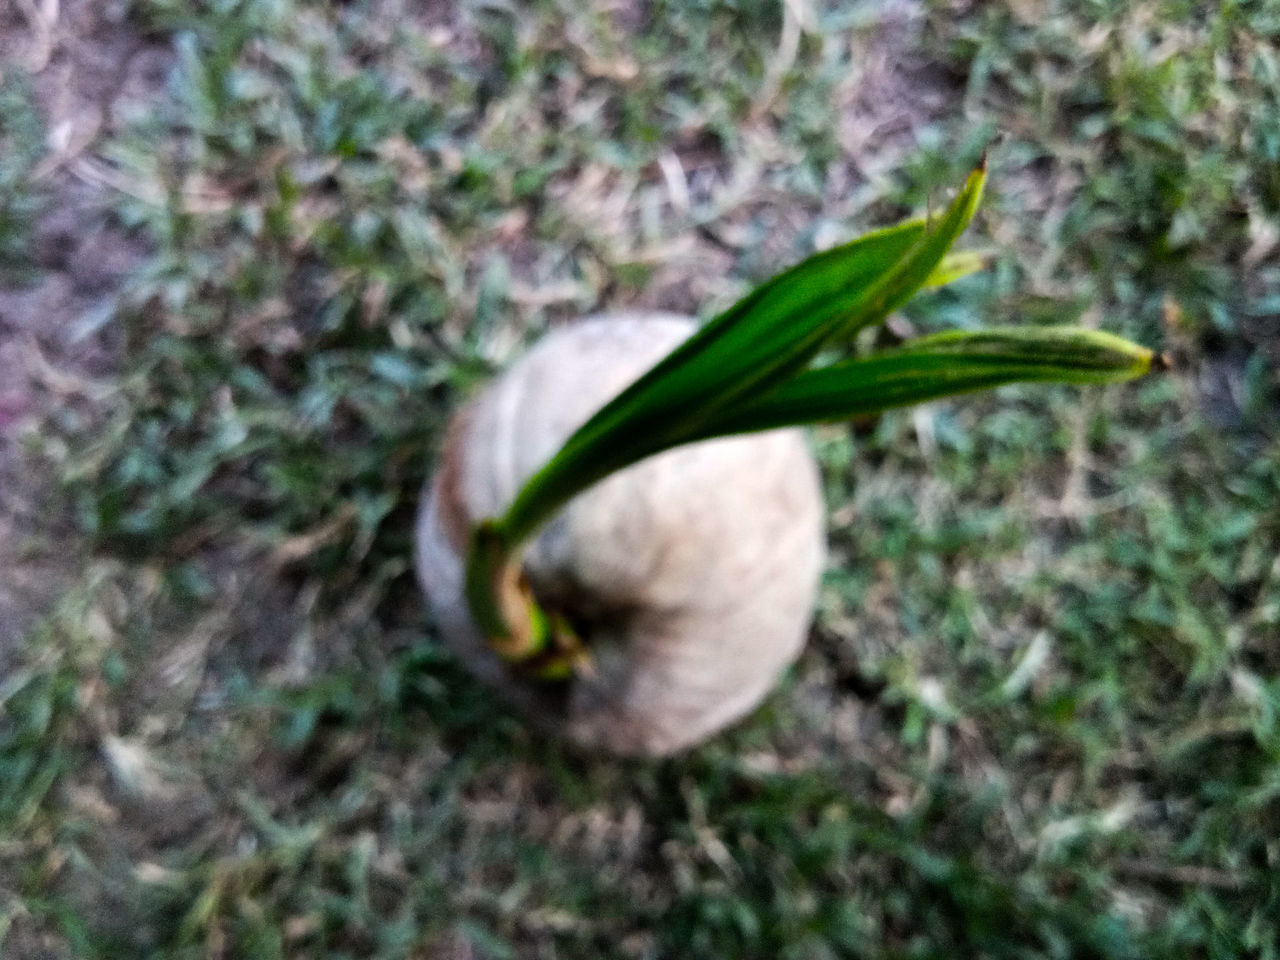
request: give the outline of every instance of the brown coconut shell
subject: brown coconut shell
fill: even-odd
[[[692,745],[739,718],[758,704],[799,651],[807,632],[823,557],[823,512],[817,469],[800,430],[784,430],[702,442],[670,450],[612,475],[576,497],[546,526],[524,552],[523,568],[541,604],[569,616],[584,634],[593,668],[558,684],[532,681],[497,657],[472,622],[463,594],[463,567],[469,528],[478,520],[502,514],[527,478],[553,455],[575,429],[696,329],[689,318],[653,313],[592,318],[549,334],[453,419],[437,470],[426,489],[417,527],[417,570],[442,636],[471,670],[542,725],[584,747],[628,755],[663,755]]]

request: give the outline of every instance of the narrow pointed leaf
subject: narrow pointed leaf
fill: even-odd
[[[765,283],[708,323],[592,417],[565,444],[554,459],[528,482],[503,521],[514,541],[519,542],[547,511],[539,504],[560,503],[611,472],[673,444],[716,411],[746,395],[772,385],[804,367],[825,341],[830,328],[840,317],[840,307],[870,287],[921,241],[926,232],[925,220],[912,220],[862,237],[819,254]]]
[[[1042,327],[944,333],[922,338],[898,349],[804,373],[775,390],[706,424],[699,439],[793,425],[845,420],[855,416],[1017,382],[1107,383],[1131,379],[1145,374],[1161,361],[1151,351],[1109,333],[1073,327]]]
[[[911,296],[930,277],[972,217],[985,180],[985,169],[978,169],[943,215],[928,222],[914,221],[873,233],[815,256],[765,283],[694,335],[603,408],[568,440],[557,455],[526,484],[502,521],[511,542],[519,543],[568,498],[610,473],[697,436],[716,415],[768,390],[801,371],[824,345],[881,319]]]
[[[980,202],[987,175],[985,158],[982,165],[971,173],[964,187],[942,215],[929,223],[919,242],[869,289],[862,295],[850,310],[840,329],[832,338],[849,339],[860,330],[882,321],[911,298],[929,279],[973,217]]]

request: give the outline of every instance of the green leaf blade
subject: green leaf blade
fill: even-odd
[[[872,233],[810,258],[762,285],[690,338],[598,412],[568,439],[557,455],[526,483],[501,522],[512,543],[519,543],[570,497],[611,473],[648,456],[695,439],[716,416],[767,391],[803,370],[823,346],[884,318],[931,278],[976,210],[986,178],[985,163],[971,174],[964,187],[942,215],[930,221],[913,221]]]
[[[604,432],[628,420],[659,420],[671,413],[688,414],[690,405],[700,409],[727,405],[734,397],[753,390],[760,381],[771,379],[803,366],[821,345],[824,325],[835,311],[829,299],[843,291],[857,291],[873,284],[919,242],[927,230],[924,220],[914,220],[860,237],[848,244],[820,253],[766,282],[695,333],[594,416],[566,446],[584,442],[591,435]]]
[[[1052,382],[1090,384],[1118,382],[1145,375],[1159,361],[1150,350],[1105,332],[1069,327],[995,329],[976,332],[950,332],[923,338],[898,349],[804,373],[773,391],[708,423],[700,439],[795,425],[839,421],[866,414],[1016,382]]]
[[[971,221],[980,203],[987,176],[985,157],[983,163],[971,173],[961,191],[942,215],[928,224],[924,234],[914,248],[887,272],[862,296],[845,321],[837,336],[848,340],[859,331],[884,320],[929,282],[942,265],[950,249]]]

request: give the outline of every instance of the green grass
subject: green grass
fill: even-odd
[[[1280,440],[1276,372],[1280,266],[1266,239],[1280,218],[1280,9],[1273,3],[941,4],[905,32],[934,81],[955,84],[952,110],[926,123],[895,173],[862,181],[837,139],[874,5],[817,11],[771,110],[750,121],[783,21],[773,3],[655,4],[645,18],[553,2],[513,7],[465,3],[450,27],[385,13],[393,4],[137,0],[132,16],[178,44],[172,103],[102,149],[136,187],[117,211],[155,250],[122,296],[114,320],[125,337],[118,393],[98,409],[64,408],[48,424],[44,449],[92,550],[82,582],[31,636],[23,667],[0,687],[0,942],[82,957],[426,957],[472,947],[480,957],[1278,957],[1280,948]],[[1087,321],[1174,352],[1180,369],[1165,378],[1107,389],[1018,388],[814,433],[831,506],[831,552],[813,642],[778,694],[745,725],[683,758],[649,765],[580,757],[529,732],[437,648],[408,568],[411,511],[450,409],[547,326],[605,306],[640,304],[711,313],[833,231],[843,237],[921,210],[955,182],[995,131],[990,197],[969,239],[992,247],[993,269],[914,302],[901,320],[920,332],[990,323]],[[658,160],[674,149],[691,177],[688,209],[672,208]]]
[[[40,190],[29,182],[43,152],[44,133],[40,119],[32,101],[30,86],[25,75],[16,70],[0,73],[0,139],[0,267],[0,282],[20,284],[27,278],[31,266],[29,240],[32,221],[42,208]]]

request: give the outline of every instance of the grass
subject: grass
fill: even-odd
[[[0,75],[0,112],[4,117],[0,125],[0,142],[4,159],[0,163],[0,279],[7,283],[22,283],[30,267],[28,245],[31,223],[41,208],[39,191],[30,186],[29,179],[38,162],[43,141],[40,119],[34,107],[26,77],[18,71],[7,71]]]
[[[81,581],[30,638],[23,665],[0,689],[0,944],[62,956],[903,957],[1277,957],[1280,908],[1280,437],[1275,428],[1280,195],[1279,12],[1273,3],[938,4],[900,29],[910,81],[950,105],[918,120],[898,164],[846,157],[842,143],[863,82],[849,52],[875,52],[873,4],[815,10],[790,66],[779,54],[780,8],[764,3],[655,4],[652,8],[463,4],[456,15],[389,16],[396,4],[137,0],[131,13],[143,29],[172,36],[180,54],[169,104],[102,148],[130,184],[117,212],[155,251],[121,296],[113,322],[126,341],[115,393],[101,405],[57,410],[38,453],[60,480],[91,552]],[[450,408],[547,326],[605,306],[646,305],[710,313],[816,244],[915,213],[964,171],[996,130],[989,198],[973,235],[991,245],[993,269],[915,302],[897,322],[920,332],[998,322],[1088,322],[1175,352],[1180,370],[1160,380],[1098,390],[1017,388],[814,434],[831,505],[831,555],[812,643],[780,691],[749,723],[683,758],[650,765],[581,757],[529,733],[436,648],[408,569],[411,510]],[[673,202],[663,169],[677,157],[688,196]]]

